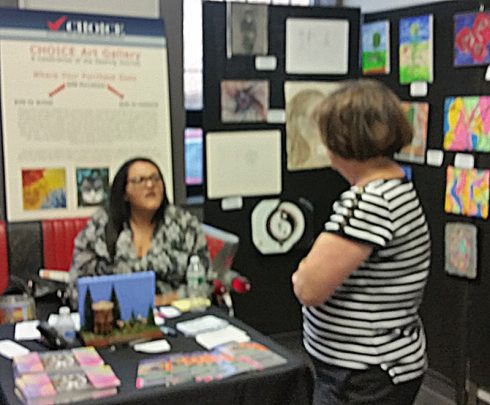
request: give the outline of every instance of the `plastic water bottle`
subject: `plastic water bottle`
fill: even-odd
[[[193,255],[190,259],[186,274],[187,288],[187,294],[190,300],[191,304],[191,310],[197,311],[201,311],[205,309],[202,302],[207,296],[206,279],[206,273],[205,268],[197,255]]]
[[[75,325],[71,317],[70,308],[66,306],[59,307],[59,316],[55,326],[55,328],[60,335],[69,343],[74,342],[76,336]]]

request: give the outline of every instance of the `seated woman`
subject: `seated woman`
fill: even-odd
[[[73,306],[77,303],[76,281],[77,277],[127,273],[151,270],[155,272],[156,284],[157,304],[167,303],[162,297],[176,297],[175,292],[186,283],[186,273],[189,257],[195,254],[199,256],[204,266],[208,269],[210,265],[210,260],[204,233],[197,218],[182,208],[169,204],[165,191],[165,185],[161,171],[154,162],[146,158],[134,158],[124,163],[115,175],[110,192],[108,209],[99,209],[76,238],[72,263],[70,271],[70,293]]]

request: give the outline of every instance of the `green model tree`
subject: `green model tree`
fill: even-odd
[[[112,287],[111,294],[111,301],[113,304],[113,327],[115,328],[117,324],[117,321],[121,319],[121,314],[119,301],[113,285]]]
[[[148,311],[147,318],[147,325],[152,326],[156,326],[154,317],[153,308],[150,304]]]
[[[93,325],[94,321],[93,316],[92,303],[93,303],[90,290],[88,287],[85,295],[84,306],[84,321],[83,330],[89,332],[93,332]]]
[[[130,326],[134,326],[136,323],[136,318],[134,312],[134,310],[131,310],[131,315],[129,320],[129,324]]]

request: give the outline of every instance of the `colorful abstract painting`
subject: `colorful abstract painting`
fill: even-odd
[[[66,208],[66,177],[64,168],[37,168],[35,169],[22,169],[22,186],[23,206],[24,210],[30,211],[35,210],[62,208]]]
[[[97,167],[95,168],[76,168],[77,189],[78,207],[100,206],[104,204],[107,200],[109,192],[109,168]]]
[[[455,275],[472,279],[476,278],[477,274],[477,228],[474,224],[458,223],[445,223],[445,271],[449,274]]]
[[[429,113],[429,103],[423,102],[402,102],[402,106],[406,112],[408,118],[413,127],[413,135],[412,142],[408,145],[402,148],[400,152],[395,154],[395,158],[401,160],[419,163],[424,163],[425,159],[426,146],[427,142],[428,121]]]
[[[444,110],[444,141],[443,146],[445,150],[456,151],[467,151],[490,152],[490,96],[468,96],[466,97],[449,97],[445,99]]]
[[[486,219],[488,217],[489,197],[489,170],[465,169],[448,166],[446,176],[445,212],[455,214]]]
[[[225,80],[221,82],[221,116],[222,122],[266,122],[269,106],[269,81],[264,81]]]
[[[400,64],[399,71],[401,84],[406,84],[418,81],[429,82],[433,82],[433,50],[432,15],[424,15],[400,19],[399,29],[400,31],[400,46],[399,50]]]
[[[490,62],[490,12],[480,12],[476,13],[455,14],[454,18],[454,66],[488,65]]]
[[[381,74],[386,74],[390,73],[389,31],[389,22],[386,20],[368,23],[362,25],[362,71],[364,75]]]

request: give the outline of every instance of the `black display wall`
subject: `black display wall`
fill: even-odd
[[[412,164],[413,178],[418,190],[429,221],[432,237],[432,268],[421,311],[427,335],[430,368],[440,372],[456,384],[460,394],[466,378],[479,386],[490,388],[490,344],[490,316],[488,312],[490,305],[490,277],[489,270],[490,222],[486,220],[444,213],[445,183],[447,165],[454,165],[455,152],[444,152],[444,161],[442,167]],[[384,76],[372,76],[385,83],[397,93],[402,100],[413,101],[426,101],[430,104],[429,111],[428,148],[442,150],[444,132],[443,127],[444,98],[449,96],[490,95],[490,82],[485,81],[486,66],[453,68],[454,25],[453,14],[489,9],[490,1],[450,1],[421,6],[363,15],[365,21],[390,20],[391,74]],[[434,81],[429,85],[428,96],[415,98],[409,96],[409,85],[399,85],[398,61],[399,27],[400,17],[433,14],[434,54]],[[444,227],[447,222],[463,222],[475,224],[478,229],[478,278],[473,280],[448,275],[444,270]],[[490,169],[490,154],[466,152],[475,156],[475,169]]]
[[[358,76],[358,43],[360,13],[358,9],[269,6],[268,28],[269,54],[277,57],[277,68],[273,71],[255,71],[254,56],[235,56],[228,60],[226,56],[226,3],[204,2],[203,18],[204,25],[204,126],[206,131],[251,130],[258,129],[280,129],[282,133],[282,199],[307,198],[314,206],[313,226],[315,235],[320,231],[329,213],[330,207],[336,196],[348,186],[338,174],[329,169],[289,172],[286,168],[286,136],[284,124],[247,123],[223,124],[220,119],[220,81],[224,79],[261,79],[270,81],[270,109],[285,109],[283,85],[286,80],[335,81]],[[253,288],[248,294],[234,295],[235,311],[240,318],[265,333],[276,333],[301,329],[301,313],[299,304],[293,294],[290,279],[299,261],[306,254],[306,246],[281,255],[262,255],[252,244],[250,218],[252,210],[261,199],[279,197],[274,195],[257,198],[243,198],[243,209],[232,211],[221,211],[220,200],[205,200],[204,209],[205,222],[239,235],[240,245],[233,267],[250,279]],[[286,75],[285,70],[285,24],[288,17],[344,19],[349,21],[349,68],[347,75]]]
[[[280,128],[282,132],[283,186],[281,198],[304,197],[314,203],[314,233],[319,232],[329,212],[331,204],[339,192],[347,187],[346,183],[331,169],[290,172],[286,170],[285,125],[251,124],[224,124],[220,122],[220,79],[267,79],[271,82],[270,108],[284,108],[283,84],[285,80],[337,80],[358,76],[358,21],[361,17],[357,9],[269,7],[269,54],[277,55],[278,65],[274,73],[254,70],[254,58],[250,56],[226,58],[226,4],[206,3],[204,10],[204,96],[205,104],[204,123],[206,131],[261,129]],[[454,165],[455,152],[444,152],[444,160],[441,168],[422,164],[411,164],[414,181],[417,187],[430,224],[433,248],[431,273],[421,311],[426,329],[428,344],[429,366],[457,387],[459,398],[464,391],[465,379],[488,390],[490,386],[490,344],[490,317],[487,312],[490,307],[490,274],[488,274],[490,225],[487,220],[444,213],[444,203],[447,165]],[[443,103],[446,96],[490,95],[490,83],[485,81],[486,66],[453,68],[453,14],[463,12],[473,12],[490,7],[490,1],[450,1],[363,15],[362,19],[367,22],[386,19],[390,21],[391,74],[370,76],[382,81],[395,91],[403,101],[426,101],[430,104],[429,113],[428,148],[442,150],[443,136]],[[204,217],[206,222],[238,234],[241,240],[234,267],[249,277],[252,283],[252,292],[235,298],[237,315],[264,332],[270,333],[300,329],[300,309],[291,291],[290,276],[306,250],[293,250],[283,255],[264,256],[255,249],[251,240],[250,213],[260,198],[244,198],[243,209],[235,211],[221,211],[219,200],[205,200]],[[286,75],[284,67],[284,53],[285,19],[294,16],[325,18],[348,18],[350,22],[350,39],[349,72],[347,76],[298,76]],[[402,17],[433,14],[434,52],[434,78],[426,97],[410,97],[409,85],[400,85],[398,69],[399,22]],[[478,229],[478,277],[473,281],[449,275],[444,272],[444,227],[447,222],[463,222],[475,224]],[[475,169],[490,169],[490,154],[472,153],[475,158]]]

